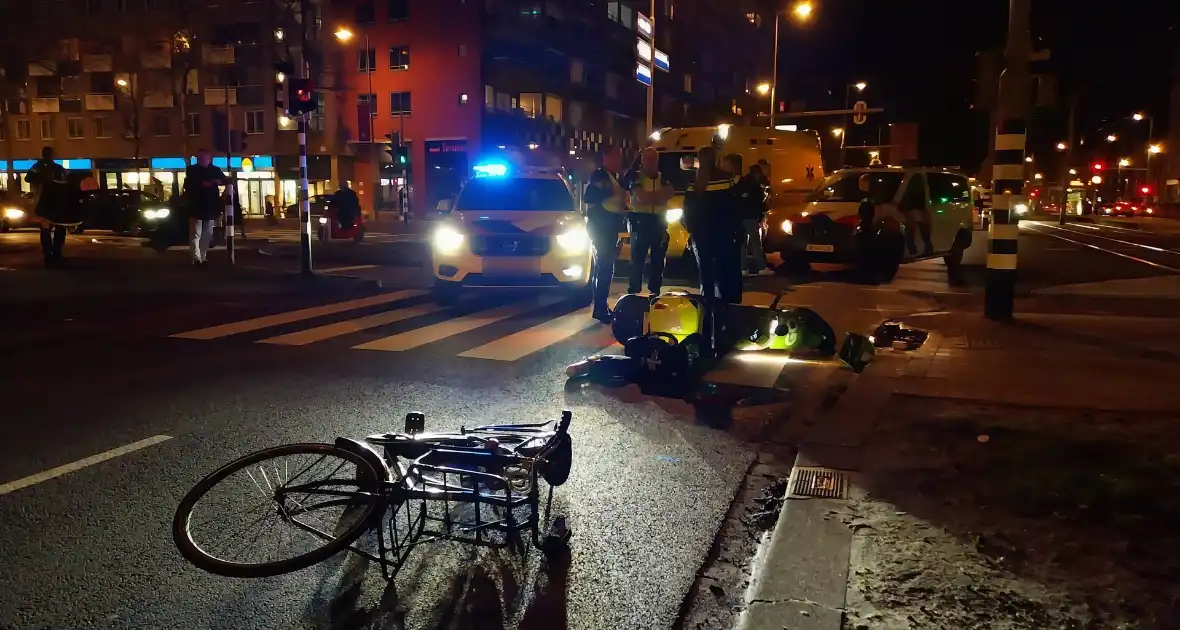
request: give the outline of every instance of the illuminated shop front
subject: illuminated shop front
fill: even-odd
[[[92,174],[94,166],[91,159],[55,159],[54,161],[67,170],[72,179],[80,180]],[[31,186],[25,181],[24,174],[35,165],[36,160],[27,159],[25,160],[13,160],[12,165],[13,175],[17,178],[18,188],[21,192],[31,192]],[[7,191],[9,187],[9,161],[0,159],[0,188]]]

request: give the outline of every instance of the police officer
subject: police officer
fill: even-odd
[[[614,273],[614,266],[618,250],[618,235],[623,230],[626,210],[625,193],[618,179],[622,163],[622,150],[618,147],[609,147],[602,157],[602,166],[591,174],[583,199],[586,205],[587,227],[592,242],[594,255],[593,262],[594,267],[591,282],[593,286],[593,318],[605,323],[610,321],[611,315],[607,302]]]
[[[652,146],[642,151],[640,169],[628,183],[630,199],[628,219],[631,238],[631,266],[628,289],[628,293],[640,293],[645,265],[649,250],[651,257],[651,264],[648,288],[653,295],[658,295],[661,290],[669,238],[666,218],[667,204],[674,194],[674,187],[659,173],[659,154]]]
[[[63,249],[66,238],[67,225],[80,221],[77,210],[79,200],[69,186],[66,170],[54,161],[54,153],[51,147],[46,146],[42,150],[42,156],[26,173],[26,181],[34,188],[34,213],[40,225],[40,241],[45,264],[49,267],[63,265]]]
[[[707,354],[715,353],[719,348],[719,334],[723,328],[725,303],[741,303],[740,251],[738,247],[739,217],[736,207],[736,197],[732,194],[733,176],[717,167],[715,149],[706,146],[698,152],[698,168],[694,182],[690,186],[686,196],[684,224],[689,233],[698,267],[702,296],[711,304],[706,314]]]

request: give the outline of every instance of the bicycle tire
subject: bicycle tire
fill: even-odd
[[[209,555],[192,540],[189,525],[192,510],[200,499],[221,481],[248,466],[277,456],[300,454],[318,454],[338,457],[358,465],[358,475],[373,481],[373,487],[369,489],[376,495],[383,474],[362,457],[350,451],[329,444],[300,443],[269,448],[243,456],[221,467],[198,482],[185,496],[178,507],[173,520],[172,533],[174,542],[183,557],[195,566],[207,572],[224,577],[241,578],[259,578],[276,576],[308,568],[333,556],[346,548],[370,528],[375,517],[384,505],[384,499],[374,499],[365,506],[365,511],[354,526],[318,549],[284,560],[254,564],[228,562]]]

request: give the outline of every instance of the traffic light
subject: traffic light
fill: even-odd
[[[399,164],[398,148],[400,147],[400,137],[398,133],[385,133],[385,137],[389,142],[388,146],[383,151],[388,155],[390,163],[395,164]]]
[[[1151,194],[1151,188],[1148,186],[1141,186],[1140,191],[1143,195],[1147,195]]]
[[[300,78],[288,78],[287,82],[289,86],[287,104],[287,115],[296,117],[317,111],[319,102],[319,95],[314,89],[312,79]]]
[[[404,167],[408,164],[409,160],[409,152],[408,147],[403,145],[396,148],[396,162]]]
[[[1097,162],[1092,165],[1093,170],[1096,171],[1101,171],[1104,167],[1102,163],[1101,162]]]

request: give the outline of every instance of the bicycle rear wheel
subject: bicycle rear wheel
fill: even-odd
[[[270,577],[307,568],[342,551],[371,527],[383,511],[384,501],[380,493],[385,473],[377,470],[367,460],[347,450],[326,444],[293,444],[267,449],[247,455],[224,466],[200,481],[181,501],[173,521],[173,539],[182,556],[197,567],[216,575],[244,578]],[[220,542],[252,545],[283,554],[279,557],[256,561],[240,561],[244,549],[233,555],[213,548]],[[259,500],[259,509],[245,510],[218,497],[222,492]],[[212,508],[212,527],[206,528],[194,514],[202,507]],[[279,526],[273,537],[251,531],[251,526]],[[329,470],[325,479],[315,481],[313,470]],[[280,551],[305,544],[310,544],[305,551]],[[322,523],[314,526],[303,521],[312,517]]]

